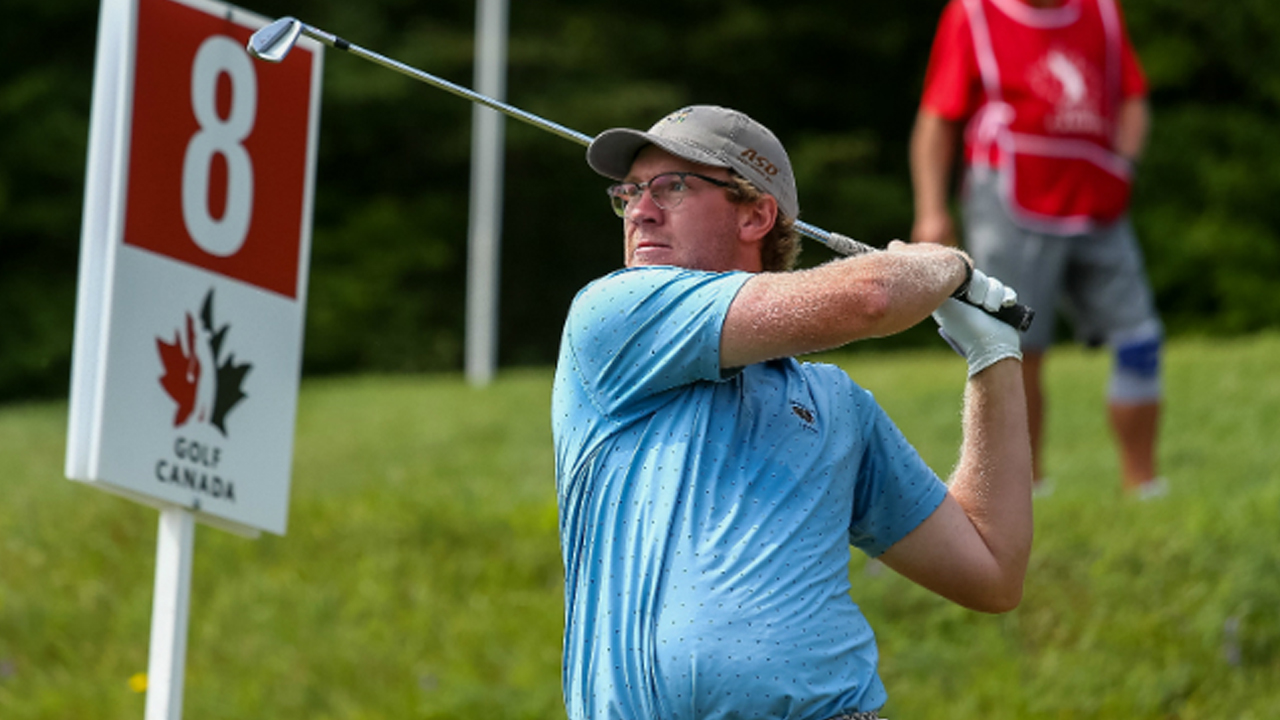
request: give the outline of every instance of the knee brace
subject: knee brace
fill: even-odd
[[[1112,402],[1136,404],[1157,401],[1161,398],[1160,361],[1162,342],[1162,329],[1158,321],[1145,323],[1136,329],[1115,334],[1108,340],[1114,354],[1114,362],[1107,398]]]

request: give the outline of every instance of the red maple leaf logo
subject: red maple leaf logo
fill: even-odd
[[[195,346],[196,338],[194,320],[191,314],[186,313],[186,343],[184,348],[179,331],[175,331],[174,342],[167,343],[157,337],[157,346],[165,371],[160,380],[162,387],[177,404],[174,420],[174,427],[180,426],[187,421],[195,408],[197,391],[201,373],[201,365],[197,356]]]
[[[245,378],[253,367],[251,363],[237,362],[235,352],[224,352],[230,324],[217,325],[214,316],[214,292],[211,288],[204,300],[199,316],[199,328],[191,312],[186,313],[185,343],[181,328],[174,333],[174,339],[171,343],[156,337],[157,347],[164,370],[159,380],[162,387],[177,405],[173,427],[179,427],[193,418],[198,422],[212,424],[222,435],[227,436],[226,415],[248,396],[244,389]],[[201,385],[202,374],[205,378],[203,389]]]

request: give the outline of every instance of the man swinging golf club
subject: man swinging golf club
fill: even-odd
[[[791,271],[799,241],[793,228],[800,210],[787,152],[769,130],[738,111],[696,105],[670,114],[646,132],[615,128],[594,138],[586,154],[591,168],[618,182],[607,191],[623,226],[624,268],[590,284],[576,296],[565,322],[552,400],[562,550],[567,578],[563,686],[569,719],[655,720],[875,718],[886,701],[872,631],[850,595],[849,545],[965,608],[1003,612],[1019,604],[1031,542],[1031,467],[1018,331],[976,307],[949,298],[957,293],[989,311],[1014,303],[1016,294],[951,248],[893,242],[887,250],[833,261],[812,269]],[[868,392],[834,366],[796,361],[793,357],[903,330],[931,315],[968,364],[961,453],[948,485],[939,480]]]
[[[767,129],[738,112],[706,106],[678,110],[645,133],[618,128],[595,139],[371,51],[293,18],[282,18],[254,33],[247,50],[264,61],[281,62],[302,34],[586,146],[591,167],[621,183],[608,189],[614,209],[624,221],[624,269],[592,284],[576,298],[565,327],[552,402],[567,598],[564,687],[570,718],[721,718],[868,719],[885,703],[871,630],[849,596],[847,545],[851,543],[914,581],[966,606],[995,613],[1019,602],[1031,540],[1030,455],[1019,371],[1019,336],[1035,315],[1008,287],[976,270],[966,254],[942,248],[894,243],[884,252],[800,221],[794,178],[784,148]],[[874,401],[838,368],[794,361],[793,356],[904,330],[931,313],[969,366],[961,457],[949,488],[941,483]],[[802,234],[852,258],[790,273]]]

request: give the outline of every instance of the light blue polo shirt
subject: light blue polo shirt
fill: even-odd
[[[824,720],[845,709],[877,710],[885,701],[873,632],[850,596],[849,544],[875,557],[919,525],[942,502],[946,488],[866,391],[835,366],[778,359],[722,374],[719,365],[720,333],[729,305],[750,274],[703,272],[668,267],[622,270],[590,284],[576,296],[565,323],[552,400],[562,552],[567,576],[563,682],[570,720],[674,720],[755,719]]]

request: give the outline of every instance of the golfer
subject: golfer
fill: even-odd
[[[563,331],[552,401],[561,540],[566,579],[563,691],[570,720],[873,719],[886,701],[873,632],[850,596],[849,545],[942,596],[977,611],[1003,612],[1019,604],[1031,542],[1031,466],[1018,333],[980,310],[949,298],[958,291],[990,309],[1014,302],[1014,291],[973,269],[966,255],[942,246],[891,243],[888,249],[791,272],[798,247],[796,185],[785,149],[770,131],[738,111],[696,105],[670,114],[645,132],[615,128],[596,137],[586,153],[591,168],[619,182],[607,191],[622,224],[625,268],[591,283],[573,300]],[[868,392],[835,366],[797,361],[793,357],[903,330],[930,316],[968,361],[960,458],[948,485],[939,480]]]

